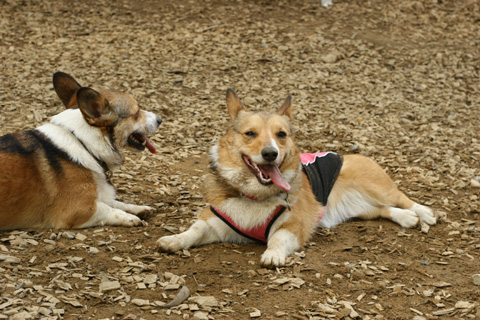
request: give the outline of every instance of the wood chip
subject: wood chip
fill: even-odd
[[[101,282],[99,286],[99,290],[100,292],[104,292],[114,290],[120,289],[121,287],[120,282],[118,281],[103,281],[105,282]]]

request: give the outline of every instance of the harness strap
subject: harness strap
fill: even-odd
[[[286,206],[279,205],[272,213],[263,224],[259,225],[254,228],[249,229],[245,229],[237,225],[236,224],[231,217],[220,211],[212,205],[210,208],[213,213],[224,222],[237,233],[252,240],[260,242],[266,245],[269,233],[271,228],[274,223],[286,209]]]

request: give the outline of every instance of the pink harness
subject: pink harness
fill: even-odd
[[[314,163],[317,158],[319,158],[324,157],[333,152],[321,152],[319,153],[304,153],[300,154],[301,161],[303,165],[308,165]]]
[[[255,240],[267,244],[268,237],[271,227],[280,215],[285,211],[286,207],[281,205],[276,208],[263,224],[262,224],[250,229],[246,229],[239,226],[235,223],[233,219],[213,206],[210,207],[211,211],[231,228],[239,234],[250,239]]]

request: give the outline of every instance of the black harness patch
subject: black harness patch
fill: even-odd
[[[300,154],[302,162],[303,168],[310,182],[314,194],[318,202],[325,206],[327,203],[328,197],[339,174],[343,163],[343,158],[337,154],[332,152],[327,152],[323,153],[305,154]]]

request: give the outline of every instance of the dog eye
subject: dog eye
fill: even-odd
[[[277,137],[281,139],[287,138],[285,137],[287,136],[286,132],[282,131],[280,131],[277,133]]]
[[[248,131],[244,133],[246,134],[245,135],[249,137],[254,137],[257,135],[252,131]]]

